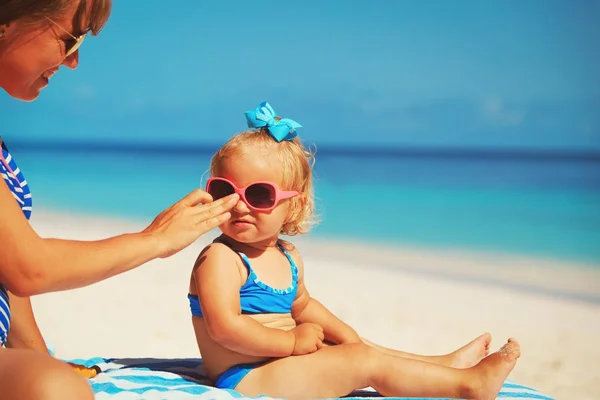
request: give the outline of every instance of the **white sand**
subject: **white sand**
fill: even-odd
[[[509,378],[534,387],[558,399],[600,399],[600,348],[596,346],[600,333],[600,269],[548,260],[423,249],[374,249],[364,245],[302,240],[295,241],[304,254],[307,284],[311,293],[365,337],[386,346],[423,354],[436,354],[449,352],[487,330],[494,335],[493,348],[497,349],[510,336],[517,338],[522,346],[522,357]],[[56,346],[57,356],[67,358],[99,356],[110,357],[197,357],[198,353],[191,327],[186,295],[190,270],[198,251],[218,233],[213,232],[179,254],[165,260],[156,260],[138,269],[87,288],[39,296],[33,299],[37,319],[45,337]],[[96,239],[144,228],[138,223],[90,217],[71,217],[37,210],[32,223],[42,236],[78,239]]]

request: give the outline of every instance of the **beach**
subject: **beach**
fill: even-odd
[[[458,348],[483,332],[489,332],[493,335],[492,350],[496,350],[510,337],[516,338],[522,346],[522,356],[509,378],[559,399],[591,400],[600,398],[600,371],[597,367],[600,351],[595,345],[600,333],[600,268],[596,265],[521,256],[499,255],[444,249],[395,246],[379,247],[358,243],[308,238],[291,239],[303,253],[307,287],[311,294],[353,327],[364,337],[381,345],[419,354],[444,354]],[[111,357],[198,357],[186,295],[192,266],[199,251],[218,234],[214,230],[174,257],[151,261],[142,267],[97,284],[76,290],[39,295],[32,299],[37,320],[44,336],[60,358]],[[36,210],[31,223],[41,236],[83,240],[99,239],[144,228],[144,224],[134,220]]]

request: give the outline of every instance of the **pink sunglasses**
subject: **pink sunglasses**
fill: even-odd
[[[273,210],[281,200],[292,198],[300,193],[296,191],[281,191],[276,184],[270,182],[262,181],[252,183],[242,188],[238,187],[232,182],[227,179],[219,177],[214,177],[207,180],[206,191],[216,200],[234,193],[237,193],[248,207],[256,211],[263,212],[268,212]]]

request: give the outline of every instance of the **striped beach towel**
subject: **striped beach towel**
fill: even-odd
[[[122,400],[157,399],[176,400],[199,399],[272,399],[266,396],[258,397],[245,397],[235,391],[218,389],[211,386],[203,371],[201,359],[145,359],[141,358],[131,359],[115,359],[94,358],[86,359],[68,360],[71,362],[89,367],[96,366],[103,372],[89,380],[97,400]],[[506,381],[498,396],[498,400],[555,400],[534,389],[511,381]],[[364,399],[381,397],[376,392],[369,390],[355,391],[345,399]]]

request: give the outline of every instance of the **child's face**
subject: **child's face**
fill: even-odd
[[[268,212],[254,211],[241,198],[231,212],[231,218],[220,226],[221,231],[226,235],[241,243],[256,243],[276,239],[289,214],[289,200],[283,200],[272,210]],[[255,182],[266,181],[276,184],[280,190],[290,190],[282,184],[282,168],[279,161],[267,152],[258,150],[252,154],[237,155],[221,161],[219,165],[219,172],[217,176],[228,179],[238,187],[244,187]]]

